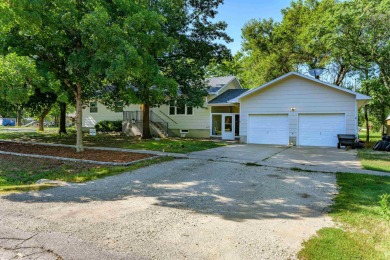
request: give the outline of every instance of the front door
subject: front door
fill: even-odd
[[[222,139],[225,140],[234,140],[235,138],[235,129],[234,131],[235,123],[235,119],[234,115],[230,114],[223,114],[222,117]]]

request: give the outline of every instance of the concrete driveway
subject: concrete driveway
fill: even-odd
[[[222,160],[246,163],[246,162],[272,166],[289,168],[294,167],[303,169],[307,169],[326,172],[360,170],[362,169],[360,162],[357,157],[357,150],[349,150],[326,147],[299,147],[295,146],[291,147],[285,146],[261,145],[247,144],[235,144],[208,150],[190,153],[190,157],[217,160]]]
[[[300,172],[271,167],[248,166],[238,163],[193,159],[180,159],[91,182],[66,186],[37,192],[0,196],[0,259],[185,259],[294,259],[296,253],[300,250],[302,241],[308,239],[320,228],[332,225],[332,221],[325,213],[336,191],[334,174]],[[271,148],[270,151],[279,151],[285,148]]]

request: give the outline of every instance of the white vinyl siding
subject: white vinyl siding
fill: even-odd
[[[114,121],[119,120],[123,120],[123,112],[116,112],[111,110],[99,102],[97,102],[97,113],[91,113],[90,111],[90,107],[86,106],[83,110],[82,121],[82,127],[90,128],[95,126],[98,122],[106,120]],[[132,105],[130,106],[124,107],[123,110],[128,111],[139,111],[140,106],[138,105]]]
[[[206,102],[204,105],[205,108],[198,108],[192,107],[192,115],[169,115],[169,106],[165,105],[161,106],[162,107],[153,108],[153,111],[165,121],[168,122],[169,129],[178,129],[176,130],[185,129],[189,129],[191,133],[191,129],[202,130],[206,130],[210,131],[211,115],[211,107],[208,107]],[[234,80],[228,84],[221,90],[219,94],[221,94],[226,91],[230,89],[241,89],[241,87],[236,80]],[[207,101],[209,101],[216,96],[209,96]],[[171,118],[172,120],[168,119]],[[174,120],[175,122],[171,121]]]
[[[179,129],[177,130],[184,129],[204,129],[210,130],[210,108],[196,108],[192,107],[192,114],[187,114],[180,115],[180,114],[173,115],[169,114],[169,106],[164,105],[159,107],[153,108],[153,112],[157,114],[160,118],[167,122],[170,129]],[[187,113],[188,113],[188,106],[187,108]]]
[[[298,76],[292,75],[265,88],[247,96],[241,99],[240,118],[241,116],[240,132],[240,136],[243,136],[242,140],[248,140],[248,115],[253,114],[282,114],[287,113],[289,120],[289,134],[290,138],[298,138],[298,113],[345,113],[346,134],[355,134],[356,130],[355,111],[356,99],[355,95],[343,92]],[[295,107],[295,112],[290,109]]]
[[[289,124],[288,115],[286,114],[284,115],[249,115],[249,132],[248,143],[257,144],[269,144],[284,145],[288,145],[289,141]]]
[[[307,146],[325,146],[336,147],[338,142],[337,134],[345,134],[345,114],[299,114],[298,118],[299,122],[298,137],[298,145]]]

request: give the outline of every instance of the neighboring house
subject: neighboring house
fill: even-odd
[[[249,90],[243,89],[236,77],[227,77],[213,78],[209,80],[209,94],[205,100],[205,108],[201,108],[166,106],[151,109],[157,119],[167,122],[169,134],[178,136],[185,133],[187,137],[213,137],[228,140],[240,139],[242,143],[264,144],[324,146],[337,146],[337,134],[358,134],[358,109],[369,101],[370,97],[295,72],[291,72],[257,88]],[[92,115],[91,111],[84,111],[86,120],[83,119],[83,126],[87,126],[88,121],[93,127],[91,117],[96,122],[101,119],[120,120],[122,117],[121,113],[114,113],[97,104],[98,113]],[[130,112],[139,110],[138,106],[123,109]],[[132,117],[124,116],[129,119]]]

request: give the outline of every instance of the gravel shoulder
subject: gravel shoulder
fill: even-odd
[[[66,259],[112,259],[130,258],[161,259],[281,259],[294,258],[301,246],[301,242],[313,235],[320,228],[333,225],[330,217],[326,216],[326,210],[337,190],[335,176],[331,174],[299,172],[268,167],[246,166],[241,164],[192,159],[181,159],[141,169],[128,173],[82,184],[75,184],[34,193],[14,194],[0,197],[0,252],[14,253],[19,250],[5,245],[11,241],[2,238],[23,233],[33,236],[32,241],[43,248]],[[99,257],[82,248],[89,248],[101,253]],[[71,251],[74,241],[77,241],[77,246]]]

